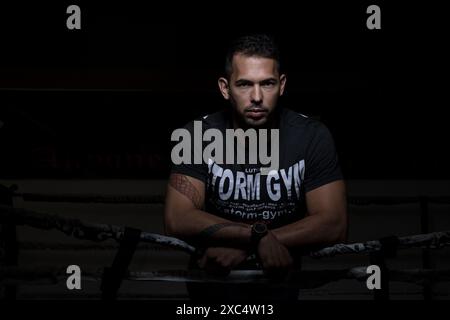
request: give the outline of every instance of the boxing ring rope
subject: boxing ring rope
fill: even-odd
[[[241,284],[245,283],[274,285],[274,281],[265,277],[262,270],[232,270],[229,275],[223,276],[209,274],[201,270],[157,270],[159,271],[141,272],[136,272],[128,271],[124,277],[124,280],[135,281],[151,281],[211,283],[232,284]],[[369,275],[366,271],[367,266],[362,266],[345,269],[311,270],[293,271],[285,281],[275,284],[280,287],[295,287],[305,289],[314,289],[329,283],[345,279],[352,279],[360,281],[365,281]],[[61,282],[65,282],[67,278],[66,267],[0,267],[0,280],[8,284],[12,284],[16,285],[25,284],[29,285],[54,284]],[[434,270],[411,269],[405,270],[397,270],[393,269],[388,271],[390,280],[421,285],[428,281],[450,281],[450,269]],[[83,269],[83,280],[97,282],[102,280],[103,270],[95,270]]]
[[[120,242],[123,238],[125,227],[108,224],[99,224],[89,223],[76,219],[64,217],[54,214],[46,214],[26,209],[12,208],[8,206],[0,205],[0,222],[4,224],[25,225],[44,230],[56,229],[68,235],[79,239],[95,241],[103,241],[109,239],[113,239]],[[308,253],[310,257],[315,258],[332,257],[336,255],[346,254],[369,253],[381,250],[382,244],[378,239],[364,242],[348,244],[338,244]],[[396,245],[398,249],[414,247],[418,247],[435,249],[450,245],[450,231],[433,232],[433,233],[399,237]],[[152,243],[171,247],[185,252],[189,254],[197,254],[196,248],[179,239],[158,234],[146,232],[141,232],[139,241],[147,243]]]
[[[6,225],[25,225],[40,229],[47,230],[55,229],[78,239],[90,240],[98,243],[108,239],[113,239],[119,243],[123,242],[126,227],[107,224],[96,224],[52,214],[41,213],[32,210],[15,208],[9,205],[0,205],[0,223]],[[377,254],[394,248],[394,250],[415,247],[430,249],[442,248],[450,245],[450,231],[442,231],[408,236],[391,238],[389,243],[384,239],[348,244],[339,244],[306,253],[312,258],[321,258],[347,254],[360,254],[364,253]],[[259,283],[272,283],[272,280],[266,279],[261,270],[233,270],[227,278],[210,275],[202,271],[190,270],[160,270],[149,272],[127,272],[123,275],[124,279],[135,281],[209,282],[228,283],[240,283],[244,282]],[[12,186],[10,197],[21,197],[25,201],[63,202],[84,203],[116,203],[163,204],[164,196],[130,195],[62,194],[16,193],[17,187]],[[361,281],[369,277],[364,266],[355,268],[336,270],[309,270],[295,271],[284,285],[306,288],[316,288],[330,282],[342,279],[356,279]],[[59,278],[67,277],[66,271],[61,268],[34,269],[12,266],[0,267],[0,280],[6,284],[13,284],[28,283],[32,280],[46,280],[56,284]],[[450,281],[450,270],[415,269],[405,270],[389,270],[385,268],[388,273],[389,281],[398,281],[409,282],[424,285],[437,281]],[[403,197],[399,198],[365,197],[350,197],[349,204],[357,205],[394,205],[420,202],[422,209],[427,207],[423,203],[431,203],[450,204],[450,197]],[[179,239],[149,232],[140,232],[138,241],[147,244],[154,244],[172,249],[179,250],[191,255],[198,253],[194,247]],[[102,273],[98,271],[83,272],[89,280],[97,281],[102,278]]]
[[[95,241],[103,241],[109,239],[113,239],[117,241],[121,241],[124,235],[125,227],[108,224],[97,224],[84,222],[78,219],[62,217],[55,214],[47,214],[25,209],[12,208],[7,206],[0,205],[0,222],[3,223],[19,225],[25,225],[44,230],[56,229],[68,235],[79,239]],[[141,232],[139,241],[144,242],[168,246],[184,251],[190,254],[195,254],[197,249],[183,241],[175,238],[157,234],[145,232]]]

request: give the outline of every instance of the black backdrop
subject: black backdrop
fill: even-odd
[[[139,5],[128,2],[118,5],[63,1],[57,4],[20,4],[2,7],[0,35],[2,40],[0,66],[0,178],[162,178],[167,177],[169,166],[169,138],[172,130],[201,115],[226,107],[216,88],[216,81],[222,70],[224,52],[228,41],[237,35],[250,32],[269,32],[277,38],[283,52],[288,76],[287,94],[282,100],[283,105],[320,119],[330,128],[334,135],[345,176],[350,179],[449,179],[447,147],[448,127],[443,108],[448,105],[445,95],[448,89],[444,30],[429,23],[428,10],[410,5],[396,7],[381,3],[382,30],[366,29],[367,3],[351,4],[289,4],[281,2],[240,4],[231,2],[203,5],[166,3]],[[81,6],[81,30],[68,30],[66,9],[71,3]]]

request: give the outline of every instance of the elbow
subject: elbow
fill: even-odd
[[[176,238],[180,237],[180,232],[179,228],[175,222],[171,219],[167,219],[167,217],[165,218],[164,227],[164,231],[166,236],[174,237]]]
[[[167,212],[165,213],[164,222],[164,232],[166,236],[177,238],[186,241],[188,238],[188,234],[189,230],[186,225],[185,220],[181,219],[179,215],[175,212]]]
[[[180,240],[187,241],[189,241],[188,242],[192,240],[191,237],[187,236],[187,230],[183,227],[183,223],[175,223],[174,221],[166,220],[164,226],[164,231],[166,236],[176,238]]]
[[[348,234],[348,227],[347,218],[345,217],[334,221],[330,224],[329,237],[330,235],[329,240],[330,244],[344,243],[347,242]]]
[[[347,236],[346,231],[342,231],[344,230],[338,228],[334,228],[329,234],[328,244],[331,245],[337,244],[340,243],[345,243],[347,240]]]
[[[174,237],[178,237],[180,233],[180,232],[176,217],[176,216],[173,212],[166,209],[165,211],[164,218],[164,232],[166,236]]]
[[[340,243],[346,243],[347,241],[347,232],[346,228],[344,228],[342,229],[337,231],[335,237],[334,242],[335,244]]]
[[[166,236],[175,237],[176,231],[174,230],[176,230],[172,223],[167,223],[169,222],[165,221],[164,226],[164,232]]]

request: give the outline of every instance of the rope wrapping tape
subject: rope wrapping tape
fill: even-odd
[[[398,237],[398,242],[396,242],[396,248],[398,249],[414,247],[418,247],[435,249],[450,245],[450,231],[442,231],[440,232],[436,232],[425,234],[414,235],[402,237]],[[332,257],[339,254],[350,254],[369,253],[382,250],[383,244],[378,240],[371,240],[363,243],[343,244],[339,244],[309,253],[311,257],[315,258]]]
[[[114,239],[119,242],[123,237],[125,227],[106,224],[99,224],[87,223],[77,219],[67,218],[56,215],[46,214],[24,209],[12,208],[8,206],[0,206],[0,222],[5,223],[10,223],[18,225],[26,225],[45,230],[56,229],[61,231],[70,236],[80,239],[85,239],[95,241],[103,241],[107,239]],[[398,238],[397,249],[414,247],[439,248],[450,245],[450,231],[442,231],[431,233],[407,236]],[[310,252],[309,255],[314,258],[331,257],[340,254],[354,254],[375,252],[381,250],[383,245],[379,240],[372,240],[363,243],[343,244],[338,244],[333,246]],[[178,249],[190,254],[198,254],[196,248],[179,239],[162,235],[146,232],[142,232],[139,241],[158,244]]]
[[[7,206],[0,206],[0,222],[5,223],[10,223],[18,225],[26,225],[45,230],[55,229],[65,233],[67,235],[80,239],[95,241],[103,241],[109,239],[113,239],[119,242],[123,237],[125,227],[108,224],[99,224],[87,223],[77,219],[62,217],[58,215],[41,213],[25,209],[12,208]],[[140,235],[140,241],[158,244],[172,247],[186,252],[193,255],[197,251],[194,247],[181,240],[174,238],[152,233],[142,232]]]

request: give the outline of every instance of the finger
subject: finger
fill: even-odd
[[[234,259],[234,255],[232,254],[227,254],[222,256],[221,263],[222,266],[228,268],[233,264]]]
[[[229,259],[227,257],[223,256],[219,256],[217,257],[216,257],[215,261],[216,265],[220,267],[225,268],[227,267],[229,263]]]

